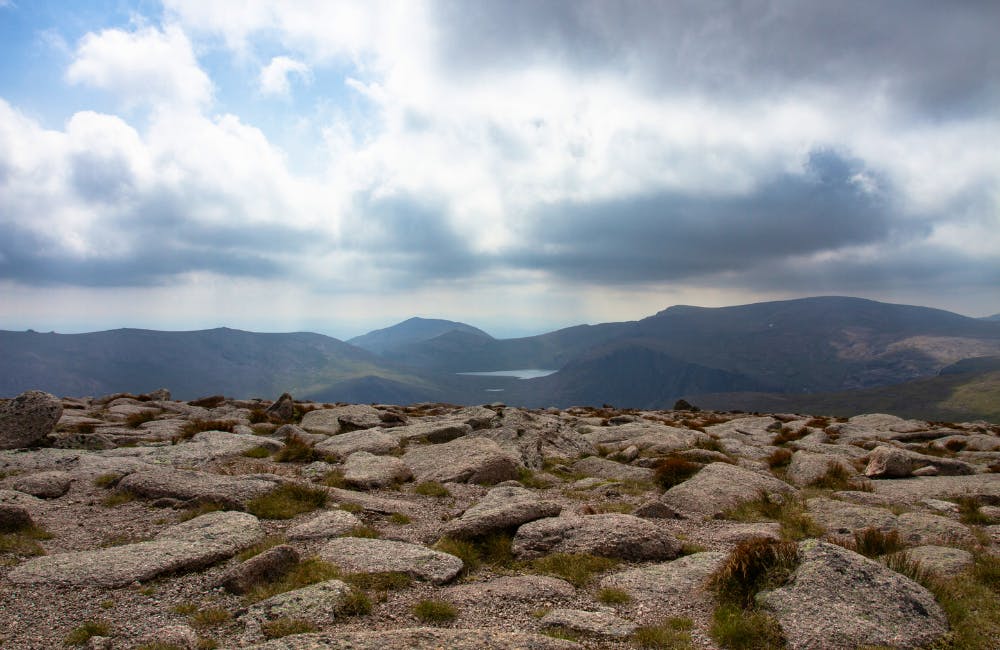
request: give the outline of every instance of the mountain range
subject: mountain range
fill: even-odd
[[[286,391],[298,397],[327,401],[411,403],[421,401],[480,403],[498,400],[527,407],[609,403],[619,407],[668,408],[681,397],[722,408],[750,410],[850,410],[852,404],[885,404],[883,411],[902,412],[903,406],[886,397],[916,384],[912,416],[994,417],[990,399],[977,399],[978,393],[990,394],[997,371],[987,358],[1000,356],[1000,320],[970,318],[942,310],[844,297],[819,297],[718,308],[674,306],[641,320],[576,326],[530,337],[498,339],[473,326],[454,321],[416,318],[345,341],[313,333],[264,334],[227,329],[181,332],[125,329],[83,334],[0,331],[0,395],[9,396],[33,387],[64,395],[142,392],[165,386],[182,400],[219,392],[231,397],[274,397]],[[548,370],[550,374],[529,379],[516,378],[525,369]],[[486,376],[461,373],[508,371],[514,376]]]

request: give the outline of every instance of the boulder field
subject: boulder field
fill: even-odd
[[[181,403],[164,390],[144,395],[118,394],[95,398],[59,398],[34,390],[0,404],[0,648],[18,650],[77,646],[110,650],[239,648],[280,649],[425,649],[738,648],[720,625],[720,611],[732,615],[733,566],[745,572],[738,615],[768,622],[770,639],[757,646],[794,649],[923,648],[957,642],[987,649],[1000,635],[996,584],[1000,554],[1000,426],[985,422],[929,423],[872,413],[847,419],[805,415],[603,408],[523,409],[497,404],[469,407],[440,404],[360,405],[297,402],[287,393],[275,401],[214,398]],[[953,602],[938,601],[948,584],[978,585],[976,630],[985,645],[973,645]],[[755,579],[745,569],[754,548],[772,563]]]

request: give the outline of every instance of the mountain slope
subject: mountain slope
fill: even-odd
[[[122,391],[144,392],[167,386],[177,398],[186,399],[221,392],[234,397],[275,396],[285,391],[300,395],[315,392],[337,381],[369,375],[381,376],[407,382],[419,381],[410,373],[400,371],[368,352],[329,337],[311,333],[265,334],[221,328],[210,330],[179,332],[127,329],[74,335],[0,331],[0,395],[15,395],[32,387],[63,395],[95,395]]]
[[[521,381],[506,390],[503,400],[531,406],[558,406],[612,404],[617,407],[658,409],[670,408],[682,395],[699,392],[720,392],[758,390],[763,387],[749,378],[733,373],[679,360],[658,349],[655,342],[628,342],[605,345],[582,358],[568,364],[555,374],[540,378]]]
[[[387,328],[375,330],[348,340],[349,344],[356,346],[377,354],[383,354],[396,348],[432,339],[451,332],[460,332],[492,339],[486,332],[464,323],[439,319],[427,319],[414,317]]]
[[[1000,358],[993,358],[970,364],[961,362],[945,369],[938,376],[920,379],[889,386],[858,390],[806,395],[766,393],[719,393],[703,395],[692,394],[684,397],[702,408],[724,410],[737,409],[747,411],[772,412],[792,412],[850,417],[862,413],[887,413],[907,418],[925,419],[931,421],[969,421],[981,419],[1000,424]]]

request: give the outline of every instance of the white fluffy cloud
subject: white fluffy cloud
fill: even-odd
[[[303,79],[309,79],[309,66],[302,62],[285,56],[276,56],[271,59],[270,63],[262,68],[259,77],[259,84],[261,93],[266,95],[281,96],[288,96],[290,91],[289,76],[294,74]]]
[[[715,304],[794,294],[844,292],[890,298],[910,255],[926,255],[951,266],[931,265],[926,303],[957,307],[955,295],[980,296],[1000,267],[1000,151],[994,145],[1000,113],[980,108],[989,94],[971,96],[946,119],[919,112],[951,104],[928,90],[949,80],[941,74],[926,82],[899,63],[869,71],[843,52],[845,43],[819,43],[807,57],[813,64],[771,59],[770,42],[798,32],[770,33],[770,24],[796,14],[795,3],[741,27],[739,21],[704,21],[698,5],[630,5],[612,22],[603,3],[528,3],[509,8],[412,1],[358,3],[321,0],[166,0],[163,24],[92,32],[80,40],[66,73],[67,81],[109,91],[126,107],[153,108],[145,121],[81,110],[61,129],[47,128],[0,100],[0,222],[16,226],[21,249],[39,252],[33,262],[0,245],[0,271],[20,282],[139,285],[205,276],[251,278],[275,294],[285,282],[301,294],[335,292],[375,310],[366,295],[396,296],[402,317],[434,299],[456,317],[472,289],[503,297],[503,309],[536,310],[541,296],[558,294],[568,321],[606,319],[633,299],[632,318],[663,307],[668,300]],[[295,124],[308,147],[310,166],[278,147],[275,124]],[[296,79],[311,82],[295,92],[298,113],[286,114],[294,102],[248,102],[289,95]],[[223,88],[257,89],[250,99],[223,102]],[[910,42],[905,26],[886,26],[899,41]]]
[[[118,29],[110,29],[88,34],[80,41],[73,61],[67,70],[66,77],[69,82],[83,84],[109,91],[117,96],[124,105],[153,107],[171,110],[205,108],[212,99],[213,85],[207,74],[199,66],[189,40],[183,29],[174,24],[161,28],[147,27],[130,32]]]

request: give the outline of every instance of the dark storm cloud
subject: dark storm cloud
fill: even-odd
[[[232,276],[271,277],[279,274],[280,269],[274,262],[259,253],[229,249],[220,249],[201,243],[172,240],[156,240],[140,241],[136,248],[124,254],[110,254],[110,249],[97,256],[81,257],[60,249],[52,242],[33,232],[10,225],[5,227],[5,236],[0,242],[0,278],[13,280],[30,285],[69,284],[81,286],[146,286],[168,283],[178,274],[195,271],[210,271]]]
[[[859,92],[886,93],[888,98],[933,119],[992,110],[1000,95],[1000,39],[995,36],[1000,20],[1000,2],[937,2],[918,0],[807,2],[796,0],[729,2],[694,0],[671,2],[584,0],[516,0],[502,3],[438,3],[437,10],[442,35],[440,57],[457,74],[477,75],[491,68],[516,68],[535,63],[553,63],[586,74],[594,70],[626,75],[647,91],[657,93],[694,93],[733,98],[793,92],[802,87],[834,88],[850,97]]]
[[[747,195],[716,197],[667,192],[587,204],[557,204],[540,207],[531,220],[519,251],[510,258],[515,264],[552,272],[569,280],[621,283],[675,281],[750,269],[782,260],[856,245],[904,241],[930,233],[926,220],[900,217],[891,189],[860,164],[828,150],[812,153],[806,171],[800,175],[782,174]]]
[[[469,242],[463,239],[449,223],[447,205],[434,199],[407,195],[388,197],[378,197],[366,194],[356,198],[355,209],[361,222],[345,234],[342,247],[348,250],[363,251],[371,257],[374,266],[397,287],[403,288],[415,286],[425,281],[467,278],[473,276],[489,262],[484,258],[476,256],[470,249]]]

